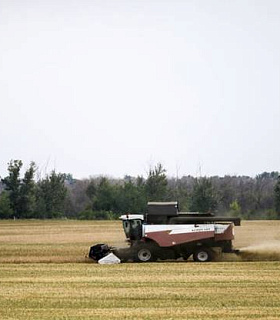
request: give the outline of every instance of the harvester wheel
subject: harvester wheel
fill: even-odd
[[[193,254],[193,258],[195,262],[208,262],[212,260],[213,254],[212,256],[212,251],[210,249],[203,247],[197,249],[196,250]]]
[[[153,251],[150,246],[142,245],[137,248],[137,249],[134,256],[134,261],[139,262],[151,262],[156,261],[156,257]]]

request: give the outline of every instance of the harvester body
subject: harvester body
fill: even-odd
[[[148,211],[145,215],[135,214],[127,214],[120,217],[122,221],[126,239],[129,244],[129,248],[111,248],[111,251],[123,261],[129,260],[143,262],[170,259],[175,259],[182,258],[186,260],[192,255],[195,261],[204,262],[213,260],[215,256],[218,252],[233,253],[238,253],[232,246],[232,241],[234,238],[234,225],[240,225],[240,219],[236,218],[215,217],[213,214],[202,214],[195,212],[179,212],[178,206],[178,202],[148,203]],[[104,251],[105,256],[108,251]],[[98,245],[91,248],[97,247]]]

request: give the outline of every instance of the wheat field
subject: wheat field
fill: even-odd
[[[103,242],[118,246],[125,245],[123,233],[120,222],[116,221],[0,221],[0,319],[157,319],[280,319],[280,221],[244,221],[241,227],[235,227],[236,238],[234,247],[242,249],[242,256],[215,262],[199,264],[189,261],[147,263],[142,264],[132,263],[116,265],[99,265],[86,258],[90,245]]]

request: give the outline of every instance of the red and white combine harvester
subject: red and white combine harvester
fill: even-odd
[[[125,248],[118,248],[110,247],[105,244],[99,244],[95,245],[90,248],[89,257],[97,261],[101,259],[105,259],[108,254],[112,253],[122,261],[149,262],[158,260],[175,259],[182,258],[186,260],[192,255],[194,261],[201,262],[205,262],[213,260],[218,254],[225,253],[238,253],[238,250],[234,250],[232,244],[234,237],[234,225],[240,226],[240,218],[216,217],[212,213],[184,212],[179,212],[178,206],[178,202],[148,202],[148,209],[146,214],[127,214],[120,217],[123,223],[123,226],[129,247]]]

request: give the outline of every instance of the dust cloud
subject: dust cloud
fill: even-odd
[[[266,242],[255,245],[251,245],[243,248],[240,248],[240,251],[239,256],[243,259],[241,260],[250,261],[261,261],[265,260],[274,261],[280,261],[280,241],[268,241],[270,242]]]

